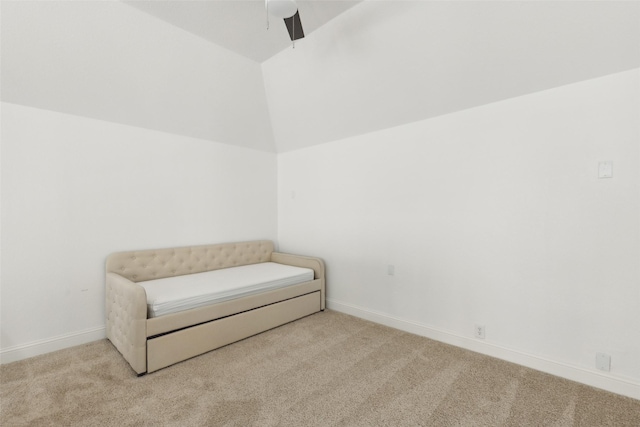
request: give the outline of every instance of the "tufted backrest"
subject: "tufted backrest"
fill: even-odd
[[[202,272],[269,261],[274,248],[273,242],[264,240],[235,243],[227,243],[199,246],[124,252],[115,253],[108,256],[106,263],[106,271],[115,273],[135,282]]]

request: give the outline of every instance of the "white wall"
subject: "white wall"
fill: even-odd
[[[278,155],[279,241],[281,250],[322,256],[327,262],[329,306],[622,393],[640,398],[640,132],[640,71],[636,69],[376,132]],[[595,370],[595,352],[609,353],[612,359],[610,374]],[[613,160],[614,178],[597,180],[598,161]],[[473,338],[474,323],[486,326],[486,340],[480,343]],[[395,265],[395,276],[386,275],[389,264]]]
[[[104,336],[104,263],[106,255],[115,251],[259,239],[275,239],[277,223],[276,154],[227,145],[2,102],[2,183],[1,354],[5,362]]]

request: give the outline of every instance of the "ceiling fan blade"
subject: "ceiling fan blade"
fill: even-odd
[[[284,18],[284,21],[292,41],[300,39],[304,37],[304,31],[301,22],[299,12],[298,10],[294,15],[288,18]]]

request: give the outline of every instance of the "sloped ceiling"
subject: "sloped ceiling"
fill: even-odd
[[[294,51],[286,50],[263,63],[263,71],[277,151],[287,151],[396,126],[634,68],[640,67],[640,3],[600,1],[523,1],[469,2],[415,1],[395,2],[365,1],[341,15],[317,31]]]
[[[121,2],[81,1],[2,2],[2,100],[47,109],[267,151],[288,151],[390,127],[633,68],[640,67],[640,3],[623,1],[513,1],[422,1],[304,2],[299,5],[307,36],[292,49],[283,25],[273,21],[267,33],[263,1],[211,2],[169,1]]]
[[[2,100],[8,102],[181,135],[267,151],[275,150],[260,66],[255,62],[120,2],[108,1],[43,1],[3,2],[1,14],[2,60]]]
[[[175,0],[171,1],[163,0],[133,0],[125,3],[214,43],[227,48],[257,62],[262,62],[283,50],[292,47],[284,22],[280,19],[267,16],[264,0],[213,0],[203,1]],[[361,1],[345,0],[298,0],[297,4],[302,20],[303,28],[307,36],[332,19]],[[269,25],[267,30],[267,20]]]

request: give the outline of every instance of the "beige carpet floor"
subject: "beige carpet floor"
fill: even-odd
[[[3,427],[24,426],[561,426],[640,426],[640,401],[620,396],[332,311],[325,311],[142,377],[137,377],[111,344],[105,340],[5,365],[0,367],[0,423]]]

